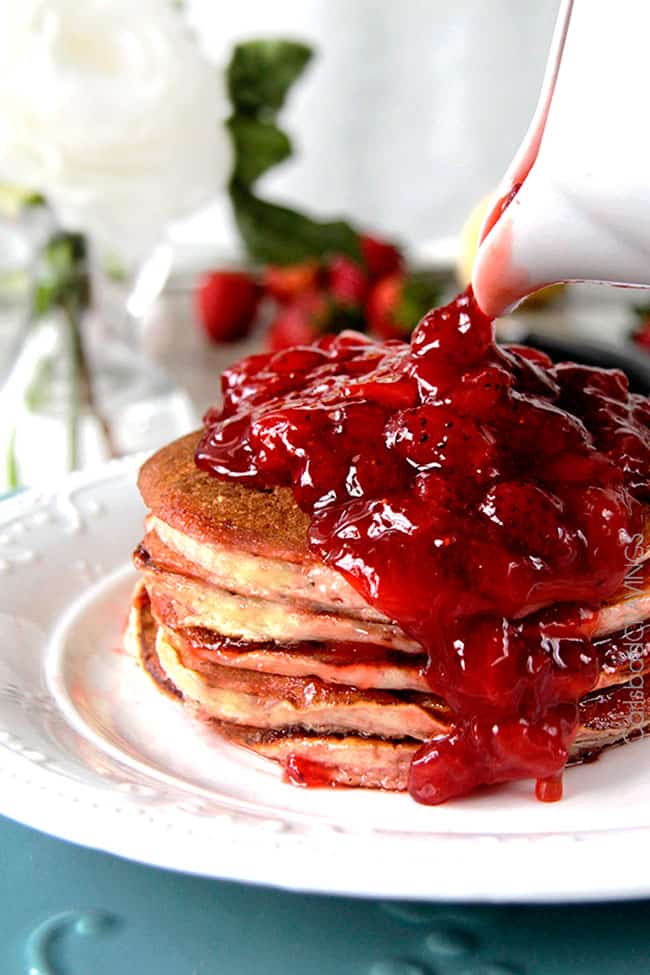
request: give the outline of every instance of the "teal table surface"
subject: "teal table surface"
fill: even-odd
[[[450,906],[371,901],[306,895],[187,876],[131,863],[113,856],[69,844],[0,818],[0,974],[5,975],[264,975],[592,975],[644,975],[650,971],[650,902],[581,906]]]

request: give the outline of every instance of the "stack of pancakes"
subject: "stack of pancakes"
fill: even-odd
[[[362,599],[340,574],[317,561],[307,548],[308,517],[297,507],[290,488],[259,490],[215,479],[194,466],[194,452],[201,433],[192,434],[160,450],[143,466],[138,483],[148,509],[143,540],[133,558],[143,577],[134,595],[126,643],[159,687],[183,700],[197,716],[208,720],[223,737],[287,766],[297,759],[326,769],[331,784],[405,790],[411,759],[422,742],[446,731],[452,716],[444,701],[432,694],[423,675],[426,659],[420,646]],[[602,660],[599,686],[581,701],[581,724],[571,760],[584,760],[608,745],[640,736],[650,716],[650,643],[650,544],[635,548],[630,582],[620,596],[599,610],[596,637]]]

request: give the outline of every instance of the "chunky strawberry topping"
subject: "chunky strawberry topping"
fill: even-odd
[[[450,733],[422,745],[411,766],[410,792],[420,802],[437,803],[487,784],[526,778],[549,781],[537,789],[541,798],[559,797],[558,779],[577,729],[577,700],[595,686],[599,670],[598,652],[590,638],[592,611],[621,587],[650,493],[650,402],[629,392],[623,373],[565,363],[557,365],[533,348],[496,346],[493,327],[469,291],[423,318],[408,344],[395,340],[379,343],[352,332],[323,337],[310,346],[247,358],[223,374],[224,407],[208,411],[196,459],[198,466],[217,477],[256,487],[288,485],[310,518],[309,545],[318,558],[341,572],[361,594],[421,643],[428,656],[428,680],[433,690],[448,702],[456,717]]]

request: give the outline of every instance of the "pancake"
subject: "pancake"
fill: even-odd
[[[153,681],[155,685],[169,697],[182,699],[182,694],[166,675],[160,663],[156,647],[156,641],[158,626],[153,616],[147,591],[143,584],[139,583],[134,590],[123,641],[125,650],[137,659],[140,665]]]
[[[422,652],[421,645],[407,637],[395,623],[368,622],[326,611],[310,612],[289,600],[280,602],[254,597],[244,597],[237,593],[214,587],[197,580],[170,573],[161,574],[146,570],[144,577],[157,613],[164,622],[173,627],[191,627],[202,626],[224,635],[248,640],[297,641],[363,642],[418,655]]]
[[[314,676],[329,683],[351,685],[362,689],[411,690],[431,693],[424,673],[427,661],[425,655],[406,655],[373,644],[345,643],[334,644],[303,641],[296,643],[266,641],[257,643],[225,637],[201,627],[174,631],[174,642],[181,641],[200,659],[225,665],[234,668],[295,677]]]
[[[307,546],[308,517],[296,505],[290,488],[276,488],[268,491],[254,490],[235,483],[217,481],[194,465],[194,454],[202,432],[197,430],[161,449],[146,461],[140,471],[138,485],[144,501],[151,512],[167,524],[200,543],[222,545],[236,551],[299,563],[314,562]]]
[[[290,677],[315,677],[332,684],[352,685],[357,688],[402,691],[417,691],[428,695],[432,692],[425,673],[427,657],[401,654],[378,646],[355,644],[328,645],[314,642],[297,644],[267,643],[258,644],[223,637],[203,628],[174,630],[164,627],[166,635],[180,652],[187,666],[199,670],[205,665],[218,664],[232,668]],[[603,637],[595,643],[602,664],[595,690],[625,683],[636,675],[644,675],[650,671],[650,623],[646,623],[629,632],[624,631]]]
[[[155,561],[143,541],[134,552],[135,564],[143,573],[158,616],[172,627],[206,627],[226,636],[243,638],[250,641],[271,640],[304,640],[369,643],[412,654],[421,654],[420,644],[405,635],[396,623],[376,614],[371,619],[349,606],[295,597],[290,589],[284,593],[272,588],[272,571],[268,571],[267,592],[272,592],[274,598],[255,593],[240,584],[241,577],[235,572],[219,586],[197,572],[196,567],[186,566],[168,549],[157,542],[152,545],[164,561]],[[603,605],[585,625],[597,637],[617,632],[650,617],[650,572],[645,564],[634,588],[624,586],[617,598]],[[145,538],[152,542],[150,531]]]
[[[298,780],[302,763],[311,763],[326,771],[327,784],[405,791],[410,763],[421,742],[403,733],[408,724],[406,711],[402,711],[396,734],[356,733],[345,726],[359,721],[360,711],[380,707],[385,699],[370,692],[347,693],[335,699],[329,726],[315,717],[333,689],[315,686],[316,709],[310,714],[304,684],[283,684],[274,678],[272,690],[259,681],[260,674],[228,675],[209,665],[195,671],[184,665],[177,651],[169,670],[169,640],[155,621],[144,586],[139,584],[133,598],[126,643],[155,683],[167,693],[182,698],[193,714],[197,714],[223,738],[289,768],[294,781]],[[570,765],[591,760],[605,748],[641,736],[650,724],[650,689],[634,680],[587,694],[580,703],[580,726],[570,757]],[[430,711],[440,732],[445,731],[448,714],[443,703],[429,694],[404,699],[388,694],[396,715],[403,700],[407,706]],[[281,726],[268,727],[269,705],[284,707],[283,719],[293,717]],[[346,704],[355,709],[353,719],[340,719]],[[206,687],[216,692],[212,698],[203,695]],[[161,648],[166,656],[162,661],[158,655]]]
[[[185,575],[237,593],[276,601],[289,598],[294,602],[312,609],[335,609],[337,613],[352,615],[362,619],[385,619],[381,613],[368,605],[340,574],[317,562],[295,563],[234,550],[224,545],[201,543],[151,515],[145,522],[146,530],[142,545],[142,552],[152,569]]]
[[[352,686],[327,683],[313,676],[291,677],[234,668],[206,661],[188,654],[172,632],[159,626],[156,639],[156,652],[164,673],[180,690],[212,716],[265,728],[301,727],[310,730],[355,731],[387,737],[398,736],[424,740],[448,729],[449,711],[443,702],[430,693],[408,692],[391,692],[372,689],[361,690]]]
[[[279,488],[268,492],[214,479],[194,466],[193,454],[201,434],[193,433],[161,449],[143,465],[138,482],[144,502],[150,510],[141,555],[149,564],[137,567],[194,579],[239,594],[277,602],[290,598],[292,604],[366,620],[387,620],[384,616],[368,604],[338,572],[323,565],[308,551],[307,540],[308,519],[299,509],[289,488]],[[617,597],[601,608],[600,632],[615,632],[636,619],[650,617],[650,578],[644,570]],[[646,522],[645,541],[633,551],[632,565],[650,561],[650,515]]]
[[[239,552],[279,559],[298,564],[314,563],[316,559],[309,551],[307,539],[310,518],[296,505],[291,488],[255,489],[233,482],[218,480],[196,467],[193,455],[204,431],[192,432],[160,449],[144,463],[139,473],[138,486],[146,506],[161,521],[201,544],[226,547]],[[650,558],[650,512],[646,520],[645,545],[639,546],[638,560]]]
[[[144,536],[133,557],[143,579],[134,596],[127,643],[157,687],[180,701],[226,739],[281,764],[292,781],[405,790],[411,761],[421,744],[447,732],[452,718],[446,703],[432,693],[425,676],[426,658],[419,643],[407,636],[397,623],[366,603],[341,574],[318,561],[307,547],[308,519],[299,509],[289,488],[261,490],[213,478],[195,467],[194,460],[198,432],[169,445],[150,458],[142,468],[138,483],[148,510]],[[650,591],[650,532],[631,558],[630,577],[619,592],[584,623],[594,637],[601,664],[596,688],[580,702],[581,725],[571,752],[572,763],[593,757],[605,747],[641,734],[650,720],[650,692],[646,694],[643,678],[650,665]]]

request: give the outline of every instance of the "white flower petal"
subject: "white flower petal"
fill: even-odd
[[[215,198],[223,190],[232,169],[232,148],[223,122],[228,111],[223,74],[207,60],[169,0],[31,0],[0,0],[0,180],[41,190],[52,203],[65,226],[93,234],[114,252],[137,258],[159,237],[165,225]]]

